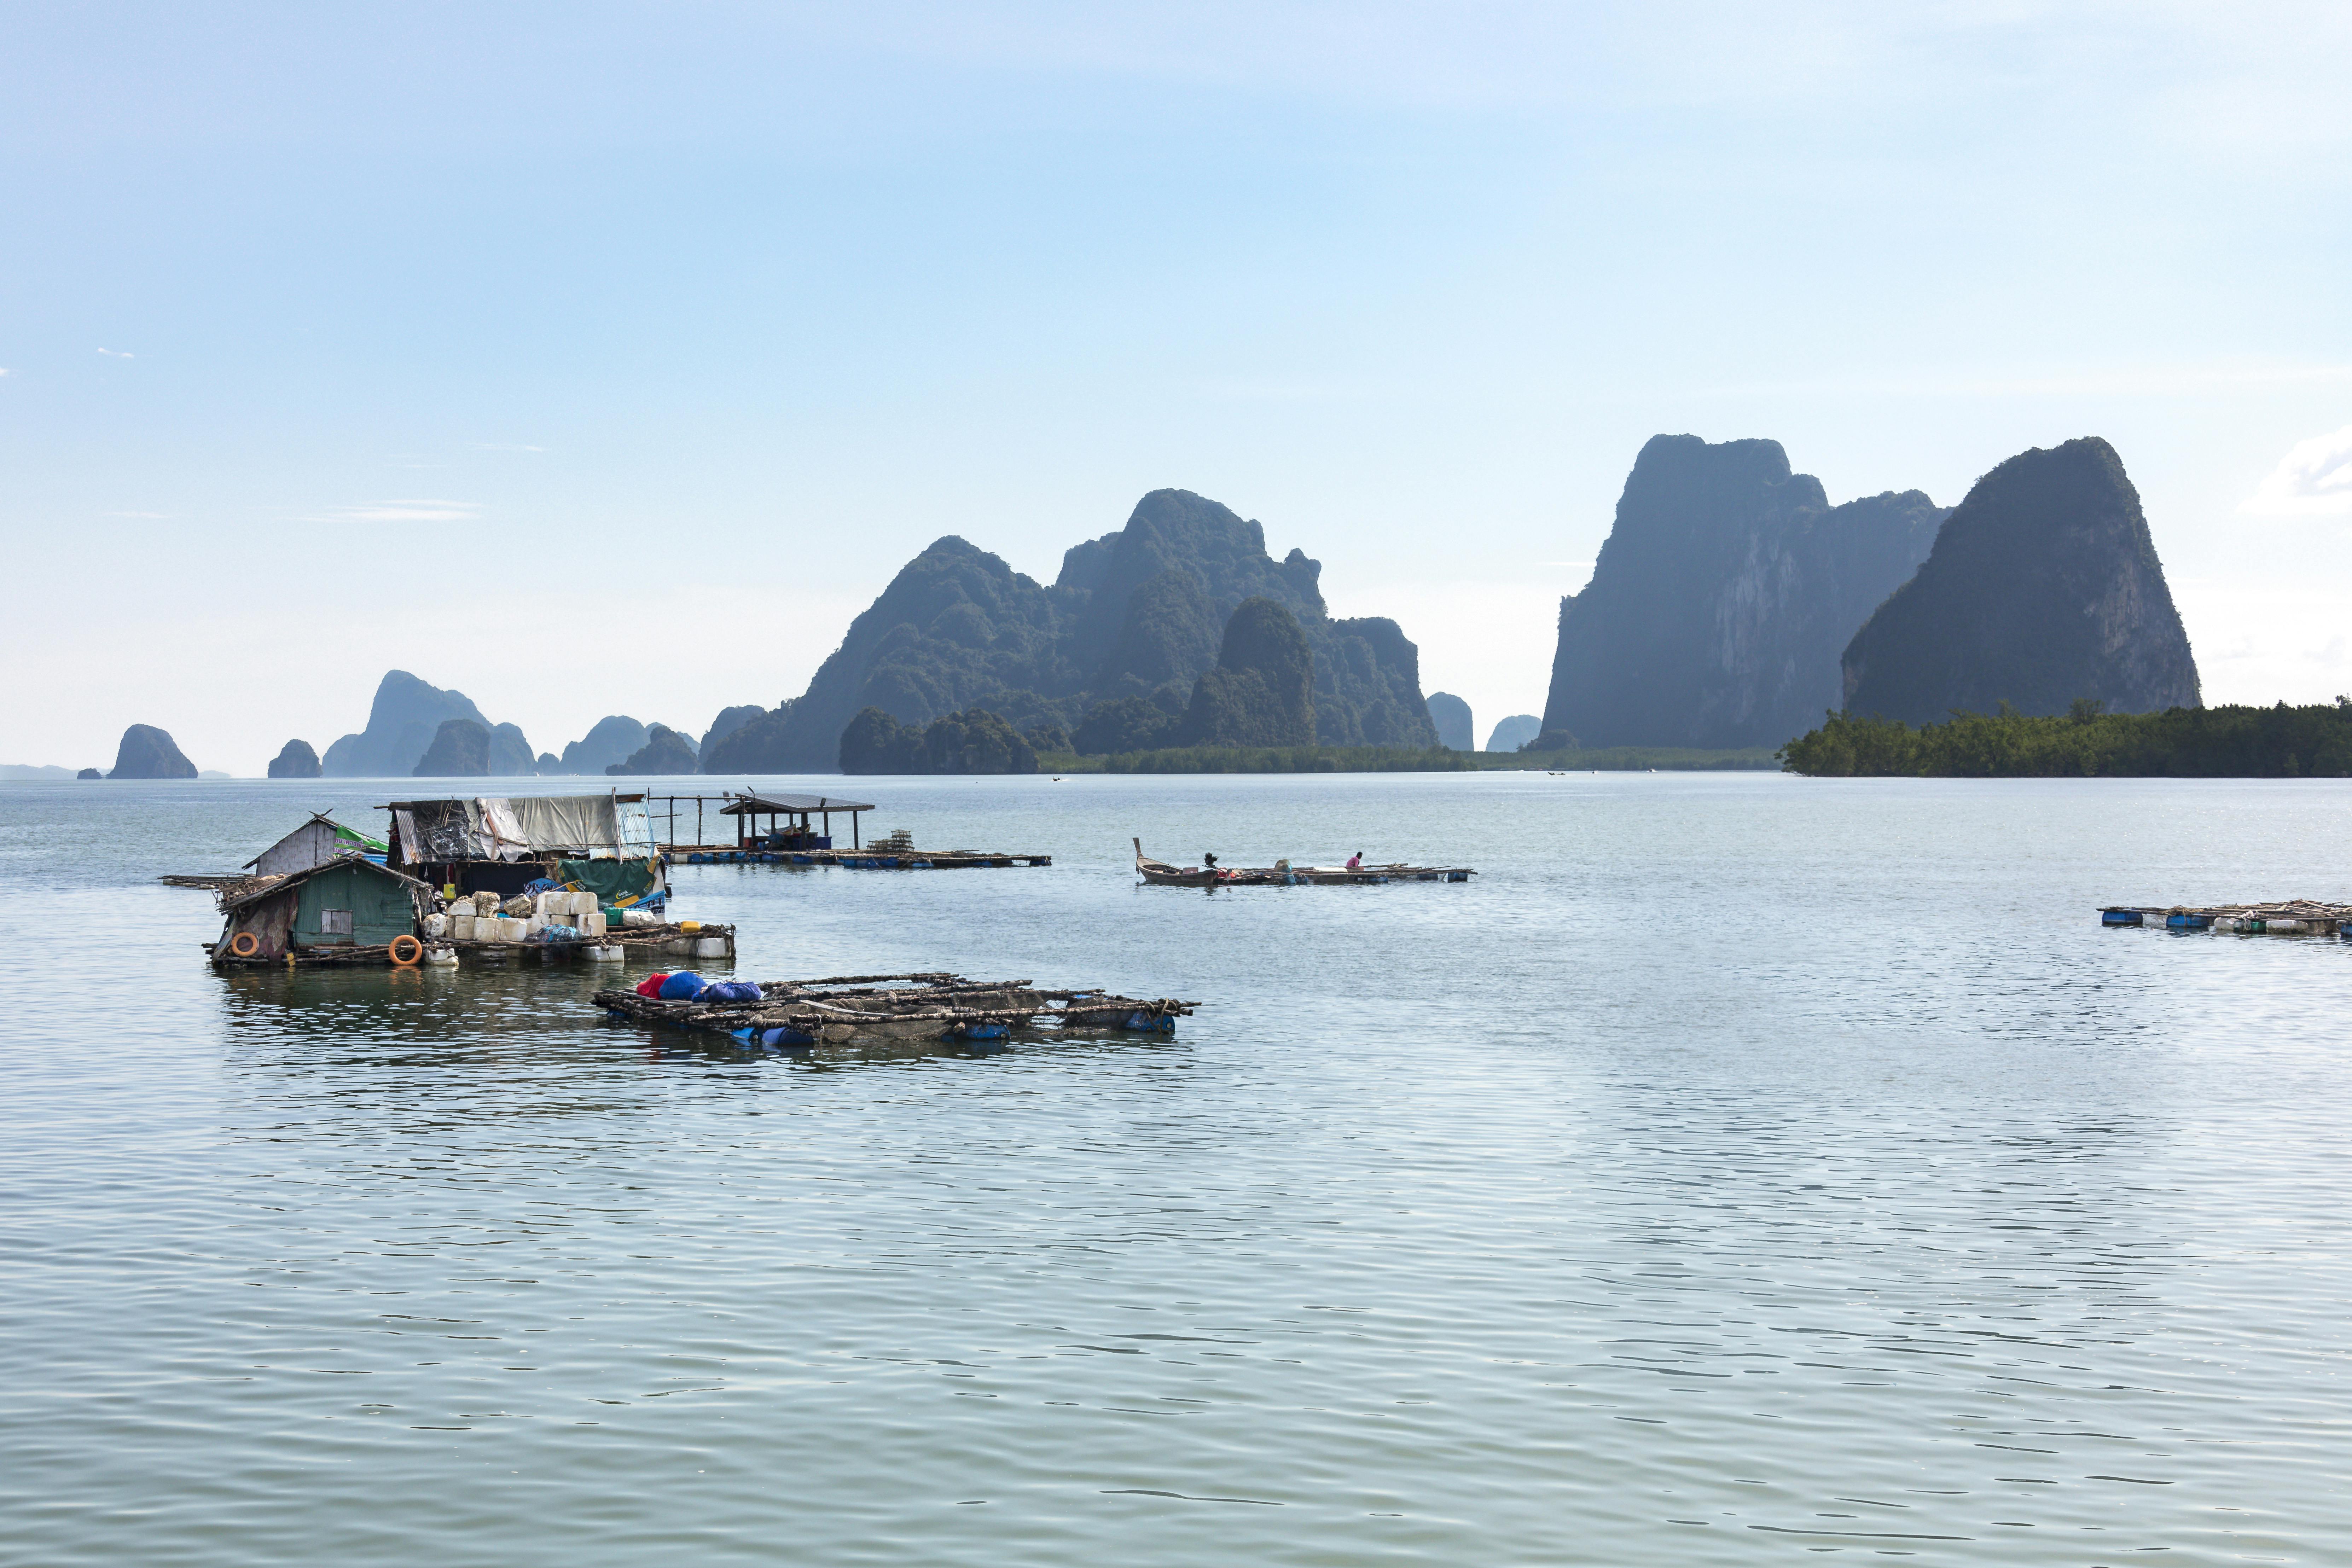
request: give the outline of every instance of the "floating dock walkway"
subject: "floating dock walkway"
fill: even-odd
[[[2171,931],[2208,931],[2242,934],[2341,936],[2352,939],[2352,906],[2296,900],[2273,902],[2204,906],[2139,907],[2113,905],[2100,910],[2103,927],[2158,927]]]
[[[885,869],[934,869],[1052,866],[1051,855],[955,850],[931,851],[887,848],[843,851],[833,849],[765,849],[720,845],[675,845],[663,847],[674,864],[770,864]]]
[[[1037,990],[1030,980],[975,981],[942,972],[697,985],[697,995],[666,998],[619,989],[597,991],[593,998],[613,1019],[723,1033],[747,1047],[792,1050],[861,1043],[948,1043],[985,1050],[1003,1048],[1013,1036],[1073,1037],[1130,1032],[1173,1035],[1176,1018],[1192,1014],[1195,1003],[1122,997],[1105,991]]]

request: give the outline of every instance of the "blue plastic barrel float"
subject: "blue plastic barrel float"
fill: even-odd
[[[952,1024],[942,1038],[981,1054],[998,1054],[1011,1049],[1010,1030],[1004,1024]]]
[[[2205,930],[2210,928],[2212,922],[2211,916],[2185,912],[2175,912],[2166,915],[2166,925],[2168,929],[2179,930]]]
[[[1139,1032],[1155,1032],[1171,1035],[1175,1032],[1175,1017],[1171,1015],[1159,1016],[1140,1011],[1129,1014],[1121,1026],[1126,1030]]]
[[[805,1049],[817,1044],[814,1037],[796,1028],[786,1026],[755,1027],[749,1026],[730,1031],[730,1037],[746,1045],[772,1049]]]
[[[2106,926],[2127,926],[2136,927],[2143,924],[2143,916],[2139,910],[2110,909],[2102,910],[2102,925]]]

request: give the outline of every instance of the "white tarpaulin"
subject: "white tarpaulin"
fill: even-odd
[[[395,804],[394,810],[407,862],[482,859],[513,860],[552,854],[588,858],[650,858],[655,851],[650,816],[643,800],[618,804],[610,795],[550,797],[494,797]]]

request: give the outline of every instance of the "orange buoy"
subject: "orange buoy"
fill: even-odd
[[[240,931],[233,939],[230,944],[232,954],[241,958],[250,958],[258,952],[260,945],[257,937],[251,931]]]
[[[390,956],[393,963],[402,967],[415,966],[419,961],[424,951],[421,942],[414,935],[404,933],[394,938],[390,945]]]

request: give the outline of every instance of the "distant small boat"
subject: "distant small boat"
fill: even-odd
[[[1140,848],[1139,837],[1133,840],[1138,875],[1146,885],[1201,888],[1310,885],[1377,885],[1393,881],[1466,882],[1474,872],[1470,868],[1436,868],[1398,863],[1353,867],[1296,867],[1287,858],[1264,868],[1179,867],[1150,858]]]

